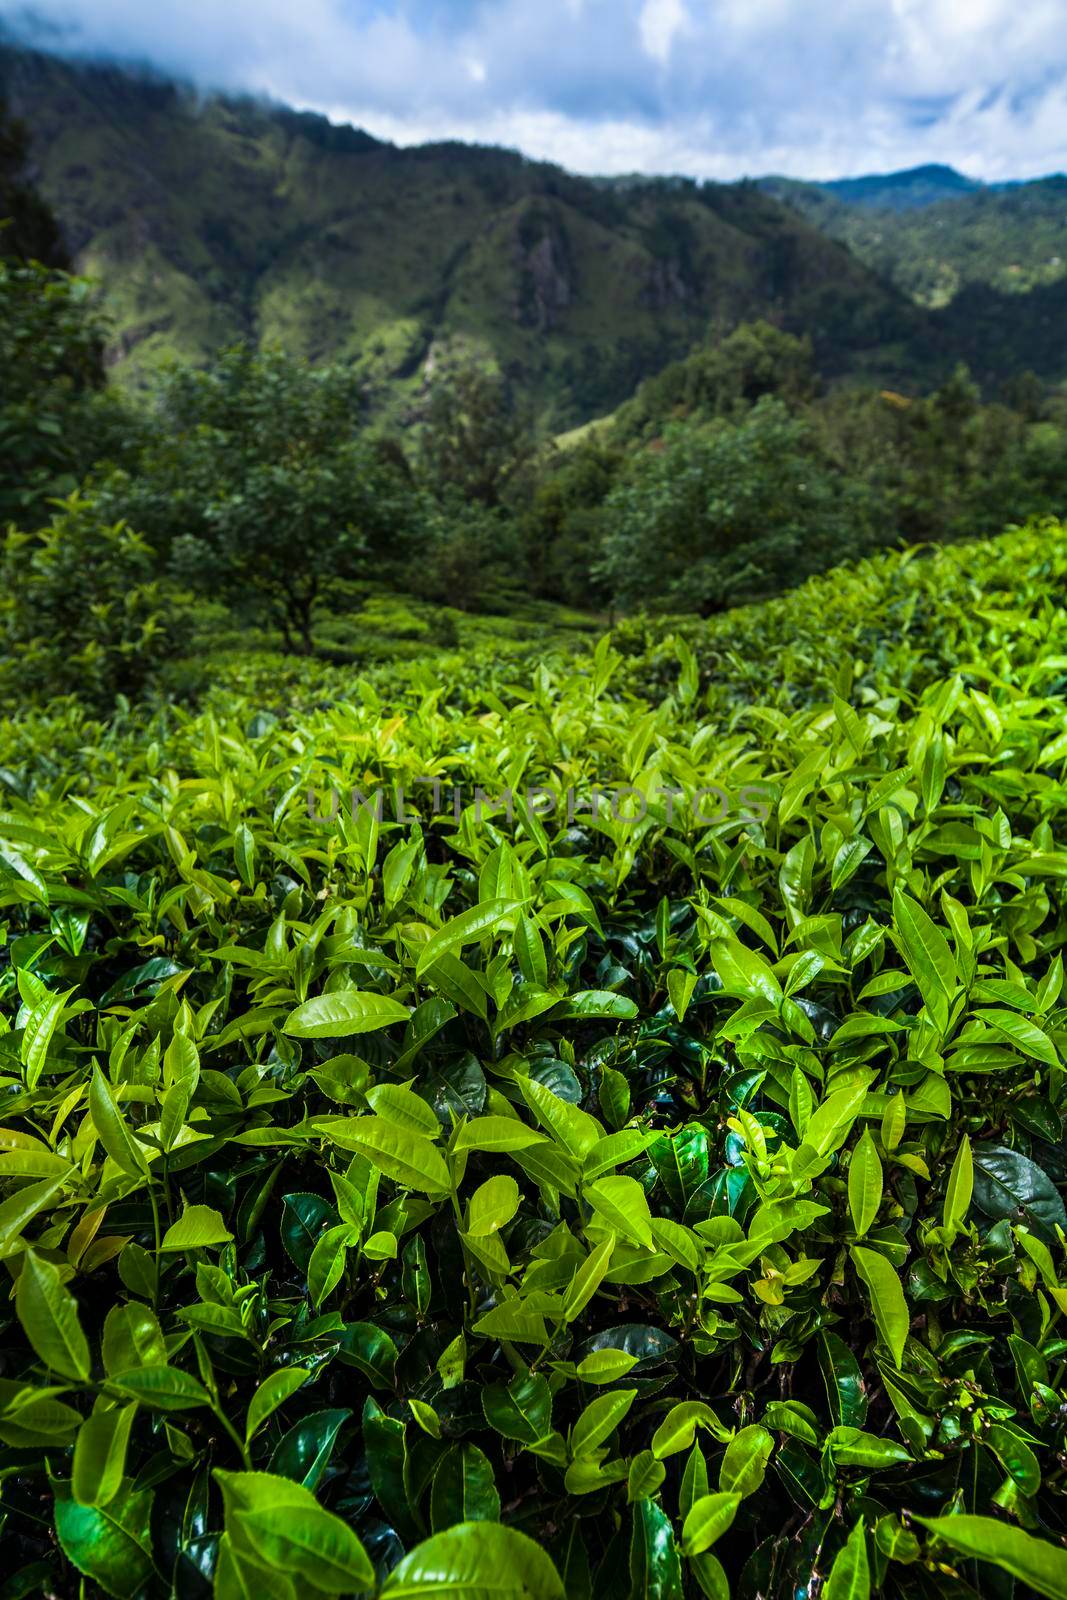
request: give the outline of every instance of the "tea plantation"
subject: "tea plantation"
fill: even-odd
[[[239,658],[190,709],[150,700],[105,724],[67,700],[1,724],[0,1247],[13,1289],[0,1310],[0,1600],[29,1595],[238,1600],[360,1594],[390,1600],[781,1600],[1067,1596],[1067,1278],[1063,947],[1067,939],[1067,539],[1050,523],[981,544],[879,556],[714,621],[628,621],[596,643],[510,641],[368,670]]]

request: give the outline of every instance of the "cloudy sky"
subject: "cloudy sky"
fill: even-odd
[[[718,179],[772,172],[830,178],[939,160],[987,180],[1067,170],[1067,0],[153,0],[0,0],[0,19],[68,50],[145,61],[206,86],[261,91],[406,144],[446,136],[505,144],[585,172],[680,172]]]

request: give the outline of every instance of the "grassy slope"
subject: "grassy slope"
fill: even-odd
[[[521,380],[546,426],[573,427],[618,403],[646,375],[714,331],[763,314],[812,333],[824,369],[900,383],[931,342],[921,314],[815,227],[750,185],[725,188],[645,184],[615,191],[503,151],[444,145],[404,151],[331,130],[325,123],[247,101],[197,100],[182,90],[108,69],[75,68],[46,56],[0,51],[0,84],[31,125],[41,188],[58,213],[83,268],[102,278],[117,322],[114,357],[121,375],[133,378],[172,354],[197,360],[234,337],[278,340],[316,360],[336,353],[358,359],[379,402],[396,415],[418,398],[427,355],[458,342]]]

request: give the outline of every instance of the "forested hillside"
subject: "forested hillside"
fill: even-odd
[[[1033,181],[989,186],[971,182],[950,169],[926,168],[890,176],[816,184],[778,178],[762,180],[761,188],[788,203],[829,236],[843,241],[857,257],[923,306],[945,307],[974,288],[996,291],[985,303],[996,304],[1010,329],[1012,313],[1023,315],[1022,307],[1004,307],[1000,297],[1026,295],[1067,279],[1067,177],[1059,175]],[[962,329],[965,319],[959,316],[947,325]]]
[[[253,101],[202,97],[165,81],[0,47],[0,90],[30,127],[35,170],[42,193],[55,210],[79,269],[101,279],[115,320],[109,356],[123,377],[142,375],[170,355],[199,362],[235,339],[282,343],[293,355],[354,360],[379,405],[395,410],[417,398],[428,373],[458,352],[495,362],[527,395],[538,419],[559,430],[613,408],[645,377],[705,338],[761,315],[812,338],[821,368],[896,383],[945,374],[952,363],[915,308],[838,245],[753,186],[653,182],[621,189],[601,186],[505,151],[450,145],[398,150],[351,129]]]
[[[361,131],[257,101],[203,95],[151,74],[69,62],[0,43],[0,89],[30,128],[35,178],[58,217],[75,264],[103,284],[112,320],[108,360],[123,381],[140,381],[172,356],[198,363],[234,340],[283,344],[293,355],[354,362],[375,410],[395,420],[418,414],[433,372],[472,360],[494,364],[523,392],[540,427],[560,431],[612,409],[666,362],[759,316],[812,338],[818,369],[831,378],[869,381],[911,392],[931,386],[964,359],[989,393],[1031,369],[1051,383],[1067,378],[1067,350],[1060,332],[1067,284],[1067,179],[983,187],[943,167],[818,185],[780,179],[730,185],[674,180],[593,182],[506,151],[453,144],[399,150]]]

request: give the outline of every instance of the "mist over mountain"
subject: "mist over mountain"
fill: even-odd
[[[278,345],[314,361],[338,356],[356,364],[373,406],[402,417],[441,366],[472,356],[500,368],[524,395],[542,427],[559,431],[615,408],[648,375],[744,322],[761,317],[812,339],[817,366],[828,380],[852,379],[905,389],[929,385],[965,357],[988,386],[1031,366],[1053,381],[1067,369],[1056,331],[1067,254],[1067,179],[989,188],[942,166],[812,185],[781,178],[721,185],[684,179],[585,179],[509,150],[448,142],[407,148],[255,97],[205,94],[153,72],[74,60],[0,44],[0,91],[29,126],[34,177],[57,217],[76,266],[100,281],[115,328],[108,361],[121,379],[135,381],[172,356],[199,362],[235,340]],[[993,349],[974,333],[995,320]]]

